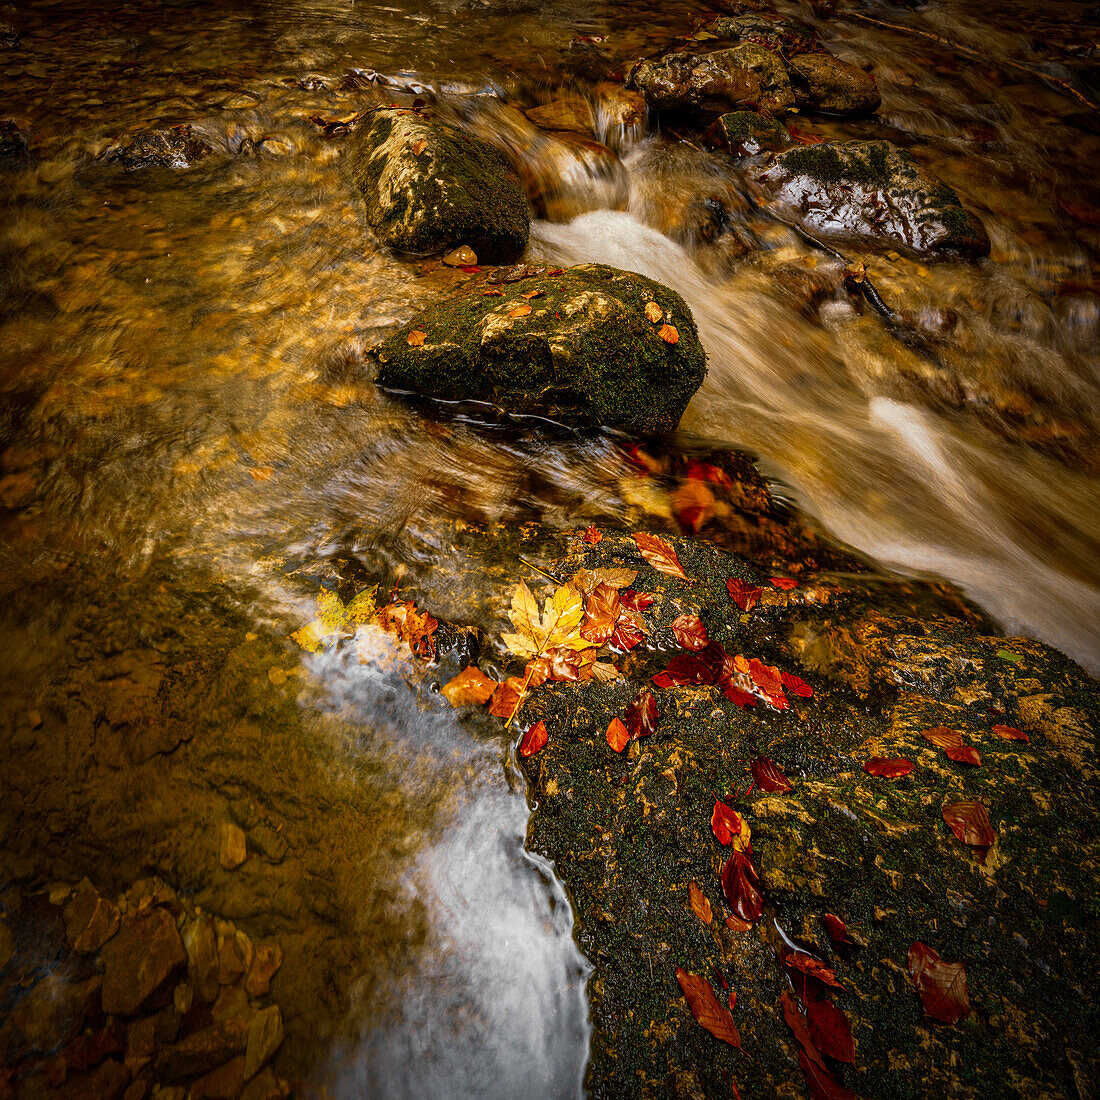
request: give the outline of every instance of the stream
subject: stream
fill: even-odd
[[[350,661],[332,652],[249,658],[255,637],[282,639],[314,617],[316,589],[366,579],[434,593],[433,614],[477,622],[479,569],[440,533],[448,522],[624,526],[663,512],[623,475],[622,439],[415,409],[365,383],[364,351],[453,285],[459,274],[378,250],[367,228],[339,141],[310,119],[343,120],[372,104],[427,95],[474,133],[502,135],[501,102],[527,107],[578,87],[575,36],[603,39],[618,58],[643,56],[684,32],[704,11],[694,4],[510,0],[228,2],[88,4],[34,0],[0,8],[22,42],[0,52],[0,112],[29,137],[30,154],[0,162],[0,581],[6,602],[3,713],[12,730],[49,695],[99,676],[97,662],[174,636],[179,653],[201,653],[212,607],[233,607],[214,660],[195,660],[198,698],[210,683],[212,724],[265,723],[250,696],[212,687],[226,667],[268,692],[289,682],[304,731],[341,727],[323,746],[299,744],[341,799],[362,799],[379,817],[341,888],[340,936],[362,938],[363,956],[338,975],[346,989],[288,1020],[287,1067],[338,1097],[578,1095],[589,1038],[583,987],[590,968],[573,941],[569,901],[550,867],[523,851],[528,806],[506,733],[465,720],[391,660]],[[838,56],[874,67],[884,104],[870,119],[797,118],[801,131],[824,138],[888,137],[940,175],[987,226],[993,256],[973,264],[860,254],[883,297],[915,317],[952,317],[949,350],[932,366],[843,293],[801,294],[830,261],[754,204],[737,166],[654,120],[632,132],[602,133],[616,157],[595,167],[584,152],[535,155],[530,167],[548,197],[533,227],[528,259],[559,264],[606,262],[666,282],[686,298],[698,325],[710,372],[667,448],[688,453],[745,449],[806,522],[885,569],[950,579],[1007,631],[1041,638],[1100,673],[1100,199],[1097,116],[1055,88],[996,63],[1009,57],[1065,79],[1060,60],[1100,34],[1087,4],[1001,5],[994,11],[948,0],[916,9],[869,2],[858,10],[983,50],[983,64],[921,39],[779,3],[780,11],[812,21]],[[109,154],[127,134],[186,123],[215,151],[186,171],[128,171]],[[23,876],[99,875],[117,888],[142,868],[104,843],[72,841]],[[691,209],[711,197],[727,212],[721,233],[702,232]],[[26,861],[35,827],[21,819],[5,841]],[[181,857],[191,889],[202,892],[202,876]]]

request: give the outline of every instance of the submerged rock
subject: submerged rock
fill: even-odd
[[[504,157],[488,144],[409,109],[390,108],[374,112],[368,125],[358,130],[351,146],[353,176],[365,201],[368,223],[385,246],[404,252],[422,254],[444,251],[466,243],[486,262],[507,262],[518,258],[526,247],[529,230],[529,212],[516,175]]]
[[[734,156],[751,156],[765,151],[778,152],[790,145],[789,134],[785,127],[776,120],[754,111],[739,111],[722,114],[704,135],[709,142],[725,148]]]
[[[436,306],[412,320],[375,350],[379,384],[443,400],[474,400],[494,403],[509,413],[544,416],[575,425],[616,427],[635,432],[661,432],[673,429],[705,374],[705,358],[690,311],[678,293],[646,277],[602,265],[584,265],[524,281],[490,297],[479,292]]]
[[[789,59],[788,68],[798,105],[803,108],[839,114],[873,113],[881,104],[881,98],[873,75],[826,52],[808,52]]]
[[[991,244],[979,220],[963,208],[956,193],[931,173],[921,168],[910,154],[885,141],[810,144],[781,153],[758,175],[780,205],[811,230],[834,236],[900,245],[919,253],[953,252],[973,256],[987,255]]]
[[[16,156],[26,151],[27,145],[26,138],[15,123],[9,119],[0,119],[0,157]]]
[[[705,52],[672,52],[658,58],[639,61],[628,74],[627,83],[642,92],[650,106],[659,109],[724,109],[746,106],[777,113],[795,106],[795,97],[783,63],[776,54],[754,43],[746,42],[729,48]]]
[[[146,130],[138,132],[125,144],[107,155],[110,160],[118,159],[129,171],[157,167],[184,170],[206,157],[213,151],[210,145],[194,135],[190,126],[182,125],[168,129]]]

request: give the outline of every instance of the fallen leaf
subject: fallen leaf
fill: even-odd
[[[571,583],[587,596],[601,583],[605,583],[616,589],[629,588],[637,576],[637,571],[623,568],[597,568],[590,570],[582,567],[571,579]],[[628,593],[623,593],[620,598],[622,605],[629,607],[633,610],[642,610],[627,602]]]
[[[855,1057],[855,1048],[849,1020],[845,1012],[827,1000],[811,1001],[806,1004],[808,1029],[814,1044],[821,1053],[842,1062],[853,1064]]]
[[[988,847],[996,842],[996,834],[991,824],[985,805],[979,801],[963,801],[943,804],[942,815],[944,820],[958,839],[968,845],[976,847]]]
[[[416,656],[429,660],[435,657],[435,648],[432,636],[439,623],[427,612],[418,612],[413,601],[395,601],[377,610],[377,615],[379,623],[383,629],[405,642]]]
[[[725,652],[719,643],[710,642],[704,649],[696,652],[682,652],[674,654],[670,659],[663,673],[652,679],[659,686],[711,685],[720,682],[724,664]]]
[[[415,347],[423,346],[427,335],[423,331],[417,330],[412,330],[407,337],[407,345]]]
[[[842,945],[849,941],[845,922],[835,914],[825,913],[820,918],[834,946]]]
[[[637,613],[627,609],[621,611],[614,631],[608,643],[613,648],[622,651],[630,650],[640,643],[647,633],[647,628],[644,622]]]
[[[684,571],[673,548],[664,540],[659,537],[645,533],[635,533],[633,537],[643,558],[652,566],[659,571],[669,575],[687,579],[687,575]]]
[[[693,880],[689,885],[689,894],[691,909],[705,925],[712,924],[713,914],[711,904],[697,884]]]
[[[772,585],[780,590],[789,591],[799,587],[798,581],[787,577],[772,577],[768,579]]]
[[[644,688],[639,691],[636,698],[627,706],[624,716],[624,723],[632,738],[636,739],[649,736],[654,732],[659,719],[659,715],[655,699],[651,692]]]
[[[758,788],[763,791],[785,794],[792,792],[794,788],[788,779],[771,758],[758,758],[751,763],[752,774]]]
[[[585,531],[583,537],[583,541],[591,545],[596,545],[602,540],[603,536],[594,526],[589,526]]]
[[[521,294],[522,298],[530,300],[540,296],[545,292],[537,289]]]
[[[517,305],[508,311],[507,316],[515,318],[526,316],[532,312],[532,307],[528,305]]]
[[[727,588],[731,601],[744,612],[749,612],[756,606],[763,591],[761,587],[748,584],[737,578],[729,578],[727,582]]]
[[[645,611],[655,602],[655,595],[645,592],[640,593],[628,588],[620,597],[622,606],[637,613]]]
[[[524,735],[519,746],[519,756],[527,758],[537,753],[547,744],[548,734],[544,721],[539,721],[530,727]]]
[[[733,844],[735,849],[747,853],[751,853],[751,832],[747,823],[740,814],[721,801],[716,800],[712,814],[711,825],[713,834],[720,844],[725,845]]]
[[[728,861],[722,867],[720,877],[724,895],[736,915],[743,920],[753,923],[759,920],[763,912],[763,899],[759,891],[759,879],[750,858],[744,853],[735,850]]]
[[[428,141],[424,138],[420,138],[413,144],[412,149],[413,154],[419,156],[427,147]]]
[[[769,695],[782,694],[783,688],[782,678],[778,669],[765,664],[756,657],[749,660],[749,674],[753,682],[760,690]]]
[[[703,650],[708,646],[709,640],[705,626],[697,616],[692,614],[684,614],[672,621],[670,625],[677,642],[685,649],[695,651]]]
[[[908,954],[909,971],[927,1014],[944,1023],[953,1024],[969,1015],[970,1008],[964,963],[946,963],[935,950],[917,940],[911,947]]]
[[[727,681],[723,686],[723,696],[743,710],[748,707],[755,707],[758,701],[756,696],[738,687],[732,683]]]
[[[607,742],[615,752],[620,753],[624,750],[631,740],[630,733],[620,718],[615,717],[608,726],[606,733]]]
[[[807,698],[813,697],[814,693],[813,689],[807,683],[797,676],[785,671],[781,673],[782,686],[791,694],[797,696]]]
[[[498,682],[490,678],[471,664],[442,687],[441,692],[451,705],[456,707],[473,703],[484,704],[489,700],[498,686]]]
[[[622,674],[616,666],[610,662],[594,661],[591,667],[593,678],[602,683],[608,683],[618,679],[622,678]]]
[[[584,619],[580,629],[581,636],[595,645],[602,645],[608,642],[615,630],[620,614],[620,599],[618,590],[604,582],[594,588],[585,605]]]
[[[744,932],[752,929],[752,923],[741,919],[732,915],[728,915],[724,921],[727,927],[736,932]]]
[[[675,326],[665,323],[658,330],[659,337],[667,343],[674,346],[679,341],[679,333]]]
[[[493,289],[482,290],[482,296],[502,296],[503,292],[499,290]]]
[[[645,315],[648,320],[653,323],[657,323],[663,319],[663,310],[655,301],[649,301],[645,307]]]
[[[695,480],[688,480],[678,487],[669,497],[669,505],[677,521],[684,530],[694,532],[701,530],[716,514],[716,498],[704,482]]]
[[[789,951],[782,960],[785,967],[798,970],[827,984],[836,988],[844,988],[837,978],[834,971],[823,963],[804,952],[796,951]]]
[[[810,1100],[859,1100],[858,1095],[839,1083],[832,1074],[819,1063],[811,1059],[807,1051],[800,1047],[799,1054],[799,1061],[807,1080]]]
[[[915,766],[912,761],[905,758],[873,758],[864,762],[863,769],[868,775],[887,778],[897,778],[911,773]]]
[[[509,719],[526,692],[523,678],[514,676],[500,683],[492,695],[489,713],[493,716]]]
[[[996,651],[996,656],[1013,664],[1020,664],[1024,659],[1022,656],[1008,649],[1002,648]]]
[[[1029,743],[1029,735],[1017,728],[1004,725],[993,725],[992,732],[997,736],[1005,740],[1015,740]]]
[[[781,994],[781,1003],[783,1011],[784,1020],[792,1032],[801,1049],[806,1052],[807,1058],[825,1071],[825,1064],[820,1054],[817,1050],[809,1034],[805,1017],[794,998],[788,990],[784,989]]]
[[[740,1048],[741,1043],[738,1031],[729,1010],[718,1001],[711,985],[706,979],[677,968],[676,976],[693,1015],[697,1022],[715,1037],[736,1048]]]
[[[977,749],[965,743],[960,732],[941,726],[922,731],[922,735],[925,739],[943,749],[946,755],[953,760],[977,766],[981,766],[981,759]]]

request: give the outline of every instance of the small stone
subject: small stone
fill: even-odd
[[[281,966],[283,959],[282,949],[277,943],[258,946],[254,952],[252,963],[244,982],[244,988],[250,996],[258,997],[266,995],[269,991],[271,979]]]
[[[239,1056],[208,1073],[192,1084],[190,1095],[191,1100],[233,1100],[240,1095],[245,1079],[244,1074],[245,1060],[244,1056]]]
[[[268,1062],[283,1041],[284,1035],[281,1013],[278,1005],[273,1005],[255,1014],[249,1027],[246,1053],[245,1078],[251,1078]]]
[[[173,1005],[176,1011],[182,1016],[188,1012],[194,1002],[194,988],[189,981],[185,981],[176,986],[173,995]]]
[[[184,970],[187,958],[182,940],[170,913],[161,906],[135,913],[123,923],[119,931],[103,948],[102,957],[104,968],[102,999],[103,1011],[109,1014],[133,1015],[145,1007],[156,1004],[162,996],[167,996],[171,987]]]
[[[238,931],[226,935],[221,939],[219,950],[219,983],[223,985],[232,985],[247,973],[252,963],[253,951],[251,942],[245,933]]]
[[[591,136],[594,132],[595,120],[591,106],[588,101],[580,98],[566,98],[524,111],[526,117],[536,125],[544,129],[569,131]]]
[[[117,906],[109,900],[101,896],[86,877],[77,887],[64,910],[67,940],[76,952],[87,954],[97,952],[119,929],[121,917]]]
[[[195,994],[202,1003],[211,1003],[218,994],[220,961],[217,939],[212,918],[201,914],[195,921],[184,924],[183,939],[187,952],[189,976]]]
[[[281,1100],[286,1094],[286,1090],[270,1069],[264,1069],[250,1081],[240,1096],[240,1100]]]
[[[53,883],[48,886],[48,899],[51,906],[60,906],[69,898],[74,889],[67,883]]]
[[[245,861],[247,855],[245,834],[241,828],[233,823],[225,822],[220,826],[219,835],[219,862],[222,868],[228,871],[236,869]]]
[[[449,266],[459,267],[477,265],[478,261],[477,257],[473,250],[468,246],[463,245],[457,248],[443,256],[442,263]]]
[[[161,1051],[155,1060],[157,1076],[172,1081],[176,1081],[205,1074],[229,1061],[246,1050],[250,1044],[251,1030],[245,1021],[235,1020],[214,1023],[191,1034],[170,1048]]]
[[[43,719],[41,713],[35,709],[26,711],[26,716],[28,724],[32,730],[37,730],[43,725]]]

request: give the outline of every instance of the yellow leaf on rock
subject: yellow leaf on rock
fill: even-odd
[[[426,148],[428,144],[426,138],[421,138],[416,141],[412,147],[413,154],[419,156]]]
[[[530,305],[519,305],[508,311],[507,316],[515,318],[522,317],[528,315],[533,311]]]
[[[407,337],[407,345],[415,347],[423,346],[427,335],[423,331],[417,330],[412,330]]]
[[[679,338],[678,331],[675,326],[669,324],[665,324],[657,331],[660,338],[671,345],[677,344]]]
[[[645,307],[645,315],[648,320],[653,323],[657,323],[663,319],[663,310],[656,302],[650,301]]]

